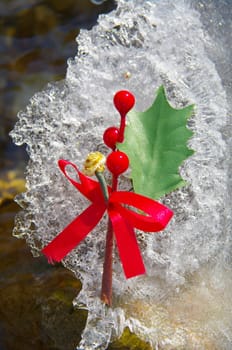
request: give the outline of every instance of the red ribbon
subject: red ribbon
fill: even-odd
[[[77,217],[41,251],[47,258],[50,263],[55,261],[59,262],[87,236],[98,223],[107,209],[107,211],[112,224],[120,258],[126,278],[130,278],[145,273],[145,269],[135,234],[134,228],[150,232],[156,232],[165,228],[173,215],[173,212],[165,206],[151,199],[132,192],[118,191],[112,192],[109,186],[109,199],[107,204],[104,198],[99,183],[86,176],[78,170],[75,164],[65,160],[59,160],[58,164],[61,170],[69,181],[87,198],[93,203]],[[66,166],[70,166],[74,168],[79,177],[80,182],[75,181],[69,176],[65,170]],[[133,207],[145,213],[146,215],[139,213],[123,205]]]

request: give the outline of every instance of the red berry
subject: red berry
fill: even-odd
[[[103,135],[103,140],[106,145],[113,150],[116,148],[116,144],[118,140],[119,129],[115,127],[110,127],[106,129]]]
[[[118,151],[114,151],[107,157],[106,164],[109,170],[112,174],[117,176],[121,174],[127,170],[129,165],[129,161],[128,157],[124,152]]]
[[[114,104],[116,108],[119,112],[121,116],[125,116],[133,107],[135,103],[135,99],[133,95],[133,94],[128,91],[124,90],[121,90],[116,93],[114,97]]]

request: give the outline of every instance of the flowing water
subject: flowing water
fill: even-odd
[[[137,99],[136,110],[142,110],[151,104],[157,87],[164,83],[170,102],[178,108],[193,102],[197,107],[189,126],[195,132],[190,145],[196,150],[195,155],[186,161],[181,171],[189,186],[163,199],[175,211],[175,218],[165,232],[157,235],[140,235],[140,241],[147,269],[147,276],[125,281],[119,262],[115,259],[114,272],[114,306],[108,311],[99,301],[99,282],[101,278],[104,241],[104,221],[63,262],[82,281],[82,289],[74,303],[78,307],[85,305],[88,310],[87,323],[78,349],[105,349],[110,341],[120,336],[126,326],[157,349],[231,349],[232,340],[230,291],[232,282],[231,265],[231,203],[230,199],[231,181],[228,175],[231,168],[230,148],[231,144],[231,122],[228,114],[231,92],[231,71],[229,67],[231,59],[230,23],[231,6],[229,1],[168,1],[133,1],[119,0],[117,10],[102,17],[97,25],[90,31],[81,31],[78,40],[78,55],[69,61],[66,78],[62,83],[52,84],[44,91],[34,96],[25,110],[19,114],[19,118],[12,135],[17,144],[27,144],[30,160],[27,170],[27,192],[16,200],[25,209],[17,218],[14,234],[20,238],[25,238],[35,254],[82,210],[86,203],[81,196],[70,187],[60,174],[56,164],[58,158],[65,158],[80,164],[93,147],[103,149],[101,135],[105,128],[115,122],[117,116],[112,107],[112,97],[118,89],[125,88],[133,91]]]

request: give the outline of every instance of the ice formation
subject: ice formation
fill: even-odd
[[[18,146],[26,142],[30,158],[27,170],[27,192],[16,198],[23,210],[17,218],[14,233],[17,237],[26,239],[35,255],[75,217],[88,205],[80,193],[74,190],[58,169],[57,160],[61,158],[68,159],[80,166],[88,153],[95,150],[105,150],[102,141],[102,135],[105,128],[118,123],[118,115],[112,104],[113,95],[118,90],[124,88],[133,92],[136,97],[136,110],[145,110],[154,99],[156,89],[163,83],[169,99],[176,108],[192,103],[196,104],[196,112],[189,126],[195,132],[190,145],[197,152],[182,166],[181,173],[190,185],[163,199],[175,212],[175,218],[165,231],[159,234],[138,234],[148,275],[128,280],[123,275],[119,261],[115,257],[113,283],[115,301],[112,309],[105,308],[99,300],[99,295],[103,261],[105,234],[105,220],[64,260],[64,265],[73,271],[83,284],[82,290],[74,302],[77,307],[85,307],[89,310],[87,323],[78,349],[105,349],[110,341],[121,334],[126,326],[153,345],[154,349],[231,349],[232,339],[232,309],[230,298],[232,282],[230,250],[231,246],[229,208],[228,159],[227,107],[226,94],[214,64],[209,58],[206,50],[213,46],[211,40],[203,29],[199,13],[191,7],[190,1],[171,1],[119,0],[117,9],[109,14],[100,17],[98,25],[90,31],[83,30],[78,37],[78,54],[74,59],[70,59],[65,82],[53,84],[44,91],[35,95],[25,111],[19,113],[19,119],[11,135]]]

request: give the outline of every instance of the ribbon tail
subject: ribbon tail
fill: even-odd
[[[146,271],[137,241],[136,236],[134,230],[130,224],[116,211],[112,209],[108,209],[114,232],[118,249],[119,254],[122,265],[126,278],[130,278],[139,275],[144,274]]]
[[[43,248],[42,252],[47,258],[49,263],[55,262],[59,262],[73,249],[78,245],[97,224],[100,220],[105,210],[105,207],[95,203],[91,205],[76,218],[60,233],[44,248]]]

